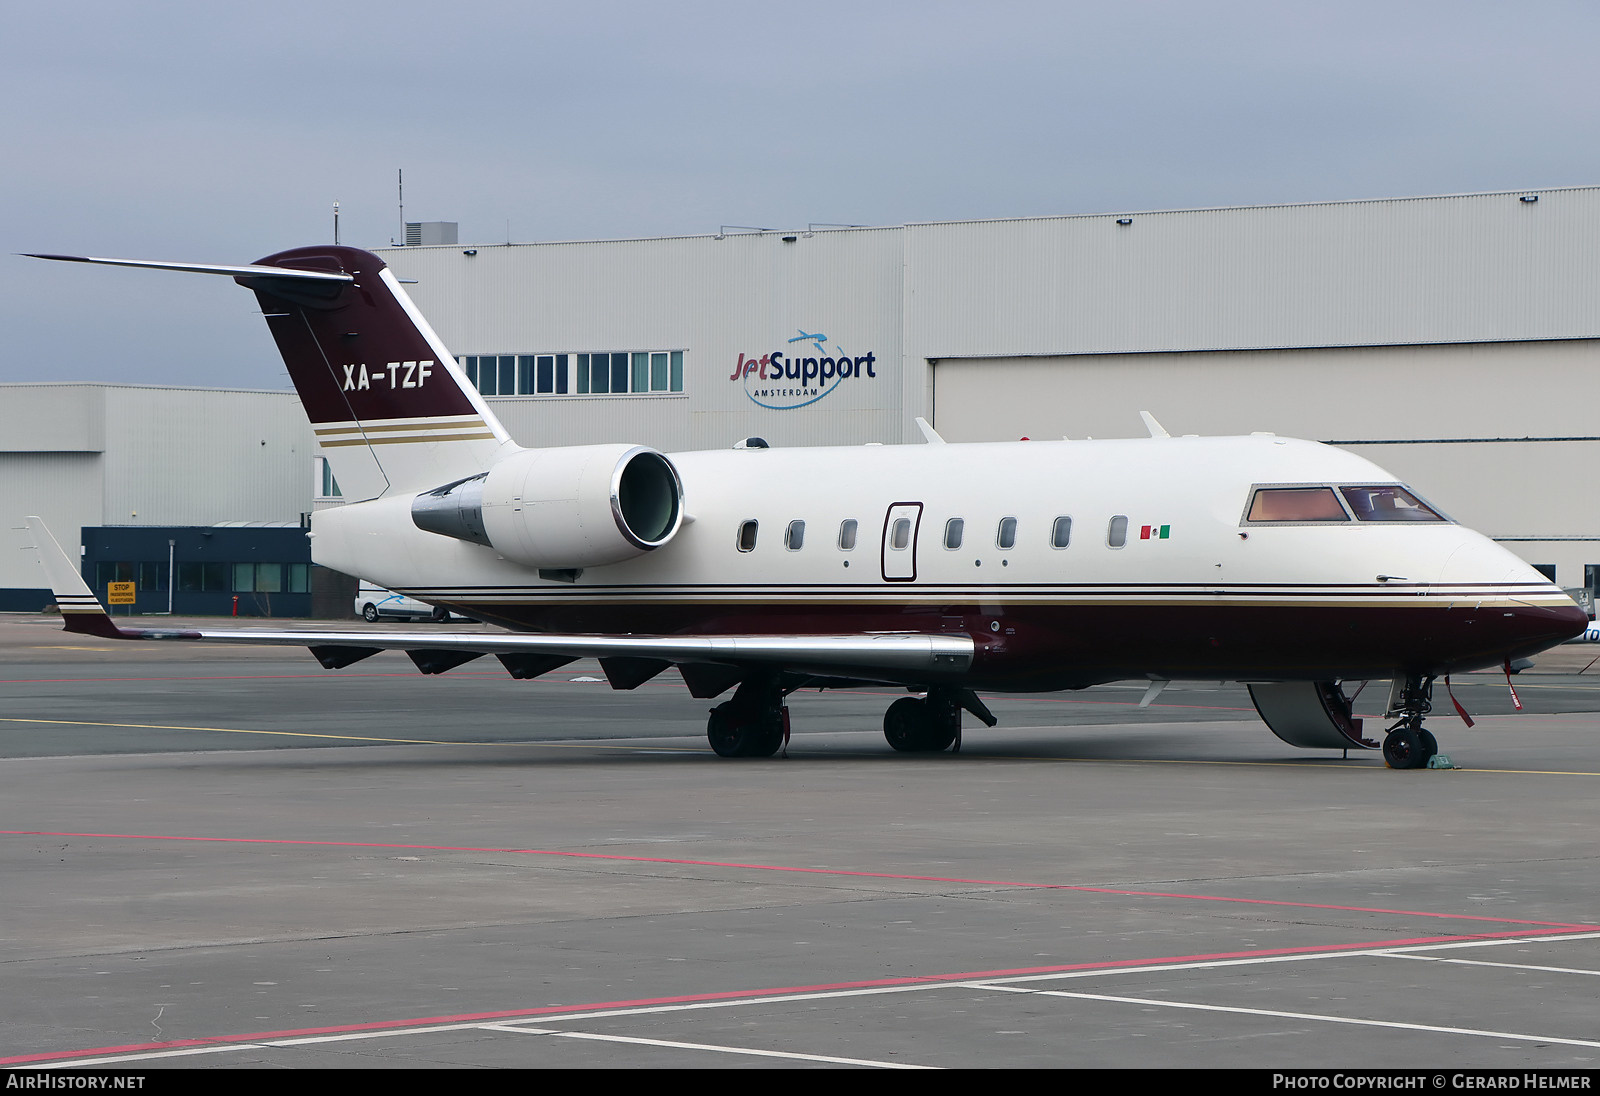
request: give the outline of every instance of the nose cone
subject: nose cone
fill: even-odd
[[[1454,671],[1496,665],[1507,659],[1527,658],[1581,633],[1589,623],[1586,612],[1541,573],[1488,539],[1471,533],[1443,565],[1436,589],[1449,592],[1453,603],[1437,636],[1449,649],[1444,659]]]
[[[1502,635],[1508,649],[1505,658],[1527,657],[1581,634],[1589,624],[1589,618],[1583,609],[1562,593],[1560,603],[1516,604],[1498,611],[1503,615],[1492,630]]]

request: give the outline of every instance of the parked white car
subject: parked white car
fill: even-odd
[[[355,611],[369,623],[374,623],[382,619],[399,620],[431,620],[442,622],[449,620],[451,615],[447,610],[383,588],[362,583],[354,603]]]

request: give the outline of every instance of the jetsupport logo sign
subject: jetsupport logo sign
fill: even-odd
[[[777,410],[793,410],[815,403],[839,388],[845,382],[877,378],[874,352],[852,357],[836,344],[828,354],[826,334],[800,331],[798,335],[787,340],[787,350],[771,352],[758,357],[741,354],[729,380],[742,383],[749,399],[761,407]]]

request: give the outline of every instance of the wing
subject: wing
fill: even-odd
[[[752,671],[779,672],[826,678],[922,685],[959,679],[971,666],[976,645],[970,636],[887,633],[832,635],[627,635],[520,633],[496,629],[478,631],[358,629],[235,629],[123,628],[113,621],[39,517],[29,516],[26,521],[67,631],[109,639],[199,642],[307,647],[325,668],[338,669],[385,650],[404,650],[422,673],[441,673],[484,655],[495,654],[514,678],[533,678],[581,657],[597,657],[614,688],[631,689],[676,664],[696,697],[716,696]]]

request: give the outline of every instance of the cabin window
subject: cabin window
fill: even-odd
[[[952,550],[959,549],[962,545],[964,530],[964,518],[952,518],[947,521],[944,536],[944,548]]]
[[[997,531],[997,538],[996,542],[999,549],[1006,550],[1013,548],[1016,540],[1017,519],[1013,517],[1005,517],[1000,520]]]
[[[1051,542],[1052,548],[1063,549],[1067,547],[1070,541],[1072,519],[1067,516],[1056,517],[1052,527]]]
[[[742,552],[751,552],[756,545],[758,528],[758,522],[753,519],[742,523],[739,530],[737,544],[738,550]]]
[[[910,540],[911,522],[909,518],[898,518],[891,527],[891,547],[895,550],[903,550],[907,548]]]
[[[1342,522],[1349,520],[1332,487],[1298,487],[1294,488],[1260,488],[1255,491],[1246,519],[1252,522]]]
[[[803,547],[805,532],[805,520],[794,520],[789,523],[785,535],[785,547],[791,551],[798,551]]]
[[[843,551],[852,551],[856,545],[858,523],[856,519],[846,519],[841,523],[838,541],[839,549]]]
[[[1359,521],[1412,522],[1443,522],[1448,520],[1397,483],[1367,486],[1342,486],[1340,490]]]
[[[1121,548],[1125,546],[1127,537],[1128,519],[1125,515],[1118,515],[1111,518],[1108,526],[1107,541],[1108,546],[1114,548]]]

